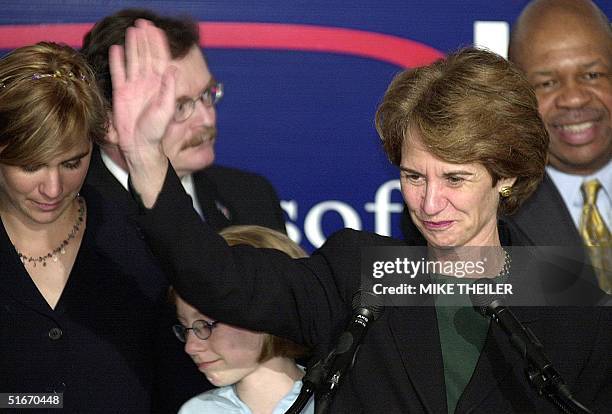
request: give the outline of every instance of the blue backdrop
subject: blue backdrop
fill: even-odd
[[[437,56],[475,42],[474,25],[476,21],[514,22],[527,0],[430,0],[426,2],[405,0],[282,1],[278,0],[240,1],[62,1],[28,0],[0,2],[0,48],[5,50],[40,40],[60,40],[78,48],[84,30],[102,17],[124,7],[146,7],[162,13],[190,15],[203,24],[203,42],[212,72],[225,84],[226,96],[218,108],[218,127],[217,162],[261,173],[271,180],[282,198],[290,234],[308,249],[318,245],[334,230],[346,226],[399,236],[399,213],[402,207],[396,171],[385,158],[372,122],[376,107],[392,77],[403,67],[429,62]],[[612,2],[599,0],[598,4],[609,17],[612,12]],[[503,43],[504,27],[502,22],[494,28]],[[488,34],[483,41],[493,40]]]

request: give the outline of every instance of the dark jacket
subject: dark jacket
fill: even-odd
[[[153,208],[134,218],[176,289],[185,300],[215,319],[256,330],[273,333],[316,348],[317,356],[326,355],[351,314],[351,301],[360,284],[360,260],[362,248],[370,246],[402,246],[402,242],[373,234],[348,230],[338,232],[308,259],[293,260],[277,251],[238,246],[230,248],[191,212],[188,199],[174,174],[170,168],[163,190]],[[355,366],[341,385],[331,409],[332,413],[442,413],[447,412],[442,357],[434,307],[388,307],[366,335]],[[517,316],[538,335],[550,357],[580,401],[595,409],[606,410],[612,403],[612,314],[604,307],[516,308]],[[473,376],[458,403],[456,413],[556,412],[555,408],[532,390],[525,377],[523,362],[511,346],[505,334],[492,323]],[[516,272],[522,275],[520,287],[523,294],[530,295],[538,279],[528,272]],[[519,245],[528,241],[511,225],[508,230],[512,243]]]
[[[86,201],[88,209],[83,239],[69,278],[55,309],[49,306],[25,270],[3,227],[0,227],[0,392],[38,393],[63,392],[64,412],[97,413],[150,413],[156,357],[155,346],[161,309],[167,293],[167,281],[155,263],[153,256],[123,212],[87,185],[80,191]]]

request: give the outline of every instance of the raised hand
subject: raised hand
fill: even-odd
[[[133,185],[142,197],[144,204],[148,207],[153,205],[162,186],[168,164],[161,145],[162,138],[175,110],[175,68],[170,65],[170,55],[166,38],[162,30],[145,20],[137,20],[135,26],[127,29],[124,47],[114,44],[109,51],[109,61],[113,91],[113,109],[112,120],[116,135],[115,139],[126,160]]]

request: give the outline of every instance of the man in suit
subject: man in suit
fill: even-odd
[[[217,231],[231,224],[256,224],[285,232],[284,218],[276,192],[267,180],[258,175],[213,164],[215,156],[214,147],[216,136],[216,102],[223,94],[222,86],[214,77],[200,48],[198,26],[192,21],[159,16],[147,10],[126,9],[109,16],[97,23],[85,37],[82,52],[96,72],[98,82],[109,104],[112,105],[112,88],[108,61],[109,49],[113,44],[125,44],[126,31],[138,19],[147,19],[163,30],[169,40],[172,63],[176,68],[176,111],[163,139],[164,150],[181,178],[181,183],[191,197],[194,208],[202,218]],[[167,319],[161,324],[158,376],[158,386],[153,404],[154,412],[176,412],[182,403],[188,399],[212,387],[191,361],[171,332],[171,327],[176,321],[173,309],[168,309]],[[136,213],[138,208],[128,191],[128,176],[125,158],[115,147],[108,145],[94,150],[86,182],[127,214]],[[112,124],[108,128],[108,138],[112,139],[116,132]]]
[[[127,29],[138,19],[147,19],[163,30],[169,39],[173,65],[177,68],[176,109],[175,115],[164,136],[163,147],[189,195],[198,214],[218,231],[231,224],[256,224],[286,232],[283,215],[276,192],[267,180],[255,174],[213,164],[215,156],[214,146],[217,134],[215,104],[223,95],[222,84],[215,79],[199,46],[199,30],[196,22],[157,15],[150,11],[142,9],[125,9],[103,19],[85,36],[82,52],[96,72],[99,84],[109,104],[112,104],[112,91],[108,61],[108,51],[112,44],[124,44]],[[136,207],[127,193],[127,167],[124,157],[116,148],[109,145],[96,151],[93,156],[87,181],[90,185],[97,187],[102,194],[119,202],[130,212]],[[111,123],[108,134],[117,134]]]
[[[565,206],[588,248],[599,276],[600,287],[612,292],[612,268],[606,268],[605,260],[611,261],[610,229],[612,218],[612,31],[608,19],[600,9],[589,0],[534,0],[522,12],[513,28],[509,50],[510,59],[522,69],[535,90],[538,101],[540,114],[550,135],[548,174],[561,195],[561,205]],[[587,187],[589,183],[595,186],[593,196],[598,215],[595,219],[607,228],[598,223],[601,235],[590,235],[587,230],[589,217],[586,209],[593,210],[588,205]],[[526,214],[535,217],[533,211],[523,210],[517,216],[517,221],[527,221]],[[549,214],[544,210],[539,214]]]

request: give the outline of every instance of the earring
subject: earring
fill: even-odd
[[[501,197],[503,198],[507,198],[511,196],[512,194],[512,187],[508,186],[503,186],[500,190],[499,192]]]

